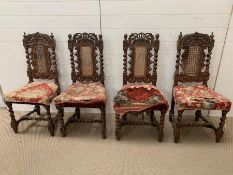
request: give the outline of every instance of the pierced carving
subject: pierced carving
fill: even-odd
[[[59,86],[58,77],[58,73],[57,69],[56,60],[55,48],[56,46],[53,34],[50,35],[44,34],[38,32],[36,33],[26,35],[24,32],[23,45],[25,49],[25,50],[27,62],[27,74],[29,78],[29,82],[33,82],[33,79],[54,79],[55,83]]]
[[[213,46],[214,48],[214,37],[213,32],[210,36],[206,34],[202,34],[197,32],[194,33],[183,36],[182,37],[182,33],[180,33],[177,43],[176,68],[174,76],[175,85],[177,85],[179,81],[180,82],[203,82],[204,85],[207,85],[207,81],[209,80],[210,73],[209,75],[209,67]]]
[[[132,33],[128,38],[127,34],[124,35],[123,48],[124,53],[123,58],[124,56],[123,63],[123,84],[127,84],[127,82],[133,83],[136,82],[143,82],[147,83],[152,82],[152,84],[156,85],[157,77],[157,67],[159,44],[159,36],[157,33],[154,37],[154,35],[150,33]]]
[[[70,52],[71,70],[72,70],[71,75],[73,83],[77,81],[93,81],[95,82],[100,81],[103,85],[104,83],[104,70],[103,65],[104,67],[103,58],[103,42],[102,35],[97,36],[96,34],[92,33],[77,33],[72,36],[72,34],[68,35],[69,40],[68,41],[68,47]]]

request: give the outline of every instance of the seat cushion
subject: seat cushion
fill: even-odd
[[[92,82],[90,83],[75,83],[73,84],[61,94],[54,99],[54,100],[56,104],[63,103],[67,103],[86,104],[91,104],[102,103],[106,103],[106,100],[105,89],[102,84],[96,82]]]
[[[120,91],[119,90],[116,96],[115,95],[114,101],[113,108],[115,112],[119,114],[123,113],[132,112],[140,112],[149,109],[162,108],[166,110],[168,109],[168,103],[161,92],[156,86],[152,85],[124,85]]]
[[[52,99],[57,95],[58,86],[57,85],[53,83],[37,82],[31,82],[33,83],[29,83],[20,88],[5,94],[4,95],[4,101],[7,102],[25,103],[46,104],[46,105],[51,103]]]
[[[198,109],[211,110],[230,110],[231,106],[231,101],[226,98],[215,92],[211,89],[205,86],[200,85],[190,86],[179,85],[179,86],[174,87],[173,92],[174,99],[178,110]]]

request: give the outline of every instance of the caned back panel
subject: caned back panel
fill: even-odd
[[[67,37],[69,38],[68,43],[68,47],[70,51],[71,69],[72,70],[71,75],[72,81],[74,82],[78,81],[85,82],[91,81],[98,82],[98,81],[104,84],[104,70],[103,65],[104,67],[103,58],[103,44],[102,35],[97,36],[96,34],[92,33],[77,33],[72,36],[71,34]]]
[[[37,32],[38,33],[28,34],[29,35],[24,34],[23,43],[25,50],[27,61],[27,73],[29,78],[29,82],[32,82],[34,78],[35,79],[54,79],[56,84],[60,84],[58,82],[58,74],[56,62],[56,58],[55,49],[56,45],[55,43],[54,36],[51,34],[50,36],[46,34],[44,34]]]
[[[209,35],[196,32],[195,33],[189,34],[182,36],[182,32],[179,36],[177,43],[177,51],[176,68],[174,78],[174,84],[177,85],[179,81],[180,82],[203,82],[204,85],[207,85],[207,81],[209,80],[209,67],[213,46],[214,48],[214,38],[213,40],[214,35],[213,34]]]
[[[129,35],[129,36],[125,34],[124,36],[123,47],[124,52],[123,69],[124,69],[123,76],[123,84],[138,82],[151,83],[155,85],[156,85],[157,77],[157,67],[159,44],[159,36],[158,34],[154,36],[150,33],[133,33]]]

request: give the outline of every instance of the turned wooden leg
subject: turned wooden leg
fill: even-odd
[[[116,140],[120,140],[120,127],[121,129],[120,122],[120,115],[119,114],[115,114],[116,122],[115,134]]]
[[[19,124],[17,120],[16,121],[13,109],[12,104],[11,102],[5,102],[6,106],[7,105],[9,113],[10,113],[11,121],[10,126],[11,124],[11,127],[15,133],[18,133],[18,124]]]
[[[202,115],[201,110],[196,110],[195,115],[195,121],[198,121],[199,119]]]
[[[80,108],[78,107],[75,108],[74,118],[78,119],[79,117],[80,119]]]
[[[165,117],[166,111],[161,111],[160,122],[158,136],[158,141],[161,142],[162,142],[162,141],[164,134],[163,130],[164,126]]]
[[[38,113],[36,114],[41,115],[40,109],[40,105],[36,104],[34,108],[34,110]]]
[[[156,127],[155,120],[154,111],[152,110],[153,111],[149,111],[150,121],[151,119],[151,125],[154,127]]]
[[[224,133],[223,128],[225,123],[226,115],[229,111],[223,110],[222,113],[222,117],[220,119],[219,127],[218,128],[216,132],[215,131],[216,137],[216,141],[217,143],[221,141],[220,140],[223,136]]]
[[[58,111],[57,116],[60,122],[60,132],[63,138],[64,137],[66,136],[66,128],[64,122],[64,110],[63,106],[57,106],[56,104],[56,107]]]
[[[125,122],[127,119],[127,113],[125,113],[122,117]]]
[[[183,110],[179,110],[181,111],[178,111],[178,115],[174,130],[174,142],[177,143],[178,143],[180,136],[180,131],[181,125],[182,115],[184,111]]]
[[[50,105],[44,105],[44,107],[46,111],[47,118],[48,122],[48,129],[50,133],[51,136],[54,136],[55,126],[55,122],[54,124],[52,117],[51,119]]]
[[[172,121],[172,116],[174,115],[174,111],[175,103],[174,98],[172,95],[171,106],[169,113],[169,121]]]
[[[100,108],[101,112],[101,122],[102,130],[101,131],[103,140],[104,139],[106,139],[106,115],[105,106],[103,106]]]

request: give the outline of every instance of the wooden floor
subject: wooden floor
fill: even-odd
[[[4,109],[0,109],[0,115],[1,119],[0,124],[0,174],[3,175],[106,175],[150,175],[160,175],[233,175],[233,118],[227,118],[224,131],[225,131],[224,137],[220,143],[215,143],[214,134],[212,130],[201,128],[186,128],[182,130],[181,141],[177,144],[173,143],[173,133],[171,124],[166,117],[165,130],[165,137],[162,143],[156,141],[157,132],[155,128],[148,126],[127,126],[122,129],[122,141],[115,141],[114,132],[114,116],[107,115],[107,140],[101,139],[101,133],[99,124],[74,124],[69,127],[67,133],[67,137],[62,138],[58,128],[55,137],[50,137],[49,133],[47,130],[45,122],[23,122],[19,127],[19,134],[14,134],[9,124],[9,119],[8,112]],[[83,117],[88,117],[99,116],[99,114],[90,114]],[[215,124],[217,124],[219,118],[213,118]]]

